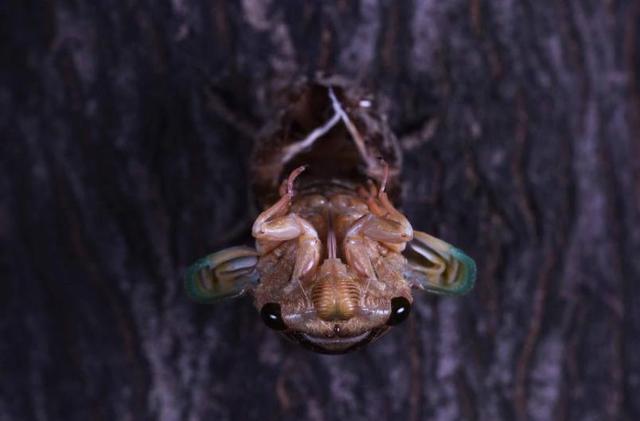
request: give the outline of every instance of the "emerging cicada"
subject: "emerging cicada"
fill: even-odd
[[[475,262],[460,250],[445,242],[413,228],[409,221],[391,202],[399,196],[399,177],[401,158],[397,142],[384,117],[374,110],[371,100],[340,81],[328,79],[305,84],[294,93],[290,104],[284,111],[277,129],[256,145],[251,168],[254,191],[264,210],[253,223],[252,233],[256,241],[255,248],[233,247],[202,258],[187,270],[186,289],[192,298],[208,303],[251,292],[265,324],[314,351],[325,353],[343,353],[357,349],[385,333],[389,327],[404,321],[410,313],[413,287],[439,294],[464,294],[474,286],[476,272]]]

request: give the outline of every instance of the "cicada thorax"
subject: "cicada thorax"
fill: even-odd
[[[293,169],[301,165],[308,166],[296,183],[302,188],[325,183],[355,187],[371,179],[381,181],[387,165],[388,169],[387,191],[392,200],[397,201],[399,197],[399,176],[401,164],[401,154],[396,138],[390,129],[384,115],[379,112],[370,95],[360,91],[336,77],[298,84],[288,95],[287,102],[275,124],[266,129],[254,148],[250,168],[252,187],[258,203],[263,207],[274,203],[278,198],[281,183]]]

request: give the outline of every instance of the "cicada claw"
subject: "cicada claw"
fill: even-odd
[[[239,246],[225,249],[202,258],[197,261],[187,269],[185,283],[185,287],[189,296],[194,300],[205,303],[209,303],[241,295],[249,289],[257,284],[259,277],[256,267],[258,260],[258,254],[256,250],[249,247]]]
[[[432,293],[448,295],[459,295],[467,293],[474,287],[476,276],[476,265],[473,259],[457,248],[448,243],[420,231],[414,231],[414,239],[410,242],[404,254],[409,263],[409,268],[404,277],[414,286]]]

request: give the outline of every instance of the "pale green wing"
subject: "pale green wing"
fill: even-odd
[[[414,231],[414,237],[403,254],[407,257],[409,264],[408,270],[405,274],[406,279],[414,286],[432,293],[450,295],[459,295],[467,293],[474,287],[476,276],[476,265],[473,259],[457,248],[441,240],[420,231]]]
[[[252,248],[241,246],[228,248],[200,259],[188,268],[185,277],[185,285],[188,295],[194,300],[205,303],[212,303],[223,299],[235,297],[241,295],[250,288],[257,284],[259,278],[256,268],[258,253]]]

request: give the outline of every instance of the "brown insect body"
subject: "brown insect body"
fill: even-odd
[[[305,164],[306,170],[296,179],[295,192],[288,211],[309,222],[317,233],[320,241],[318,263],[296,284],[291,283],[295,262],[298,257],[297,240],[288,240],[271,251],[262,254],[258,264],[261,281],[254,293],[257,308],[274,301],[280,304],[283,318],[289,329],[286,335],[315,350],[323,352],[344,352],[366,343],[387,330],[385,323],[389,316],[391,299],[400,295],[411,301],[410,285],[405,281],[402,272],[407,260],[398,252],[390,249],[380,242],[363,237],[357,238],[361,258],[369,259],[375,273],[386,273],[384,282],[368,278],[354,268],[345,246],[348,231],[360,220],[371,212],[367,201],[377,201],[370,185],[372,179],[382,181],[387,167],[386,189],[399,196],[398,178],[401,160],[396,140],[383,118],[372,107],[371,99],[359,92],[352,91],[334,79],[302,85],[281,117],[279,127],[256,146],[252,169],[255,191],[259,200],[268,207],[274,204],[282,195],[286,178],[295,168]],[[315,130],[319,137],[304,147],[299,147]],[[330,127],[325,123],[340,114],[340,110],[345,114]],[[266,241],[266,250],[273,244]]]
[[[402,255],[373,240],[362,238],[362,243],[356,245],[366,260],[370,259],[377,277],[384,276],[384,282],[363,276],[352,266],[345,248],[348,233],[355,223],[369,213],[366,201],[355,192],[329,185],[325,187],[325,194],[319,194],[316,186],[311,193],[296,192],[290,211],[311,223],[320,238],[325,240],[321,242],[318,264],[297,283],[292,282],[295,262],[298,257],[298,240],[288,240],[260,257],[258,264],[261,281],[254,292],[256,307],[261,308],[267,303],[274,302],[280,304],[283,319],[289,328],[288,336],[316,350],[327,352],[343,352],[355,346],[363,345],[387,330],[385,323],[389,316],[391,298],[402,296],[411,301],[410,286],[402,275],[407,261]],[[335,235],[336,251],[332,257],[328,238]],[[316,345],[320,342],[323,348]]]
[[[291,95],[277,125],[256,145],[252,159],[251,176],[255,195],[263,210],[253,223],[252,234],[256,241],[255,247],[232,247],[209,255],[195,262],[187,271],[185,285],[190,296],[198,301],[209,303],[251,292],[266,325],[314,351],[326,353],[342,353],[360,348],[408,317],[413,299],[411,289],[416,288],[439,294],[464,294],[474,286],[476,269],[474,261],[460,250],[445,242],[413,228],[407,219],[393,204],[399,197],[399,178],[401,159],[397,142],[383,115],[376,110],[370,97],[337,79],[324,79],[316,82],[301,84]]]

